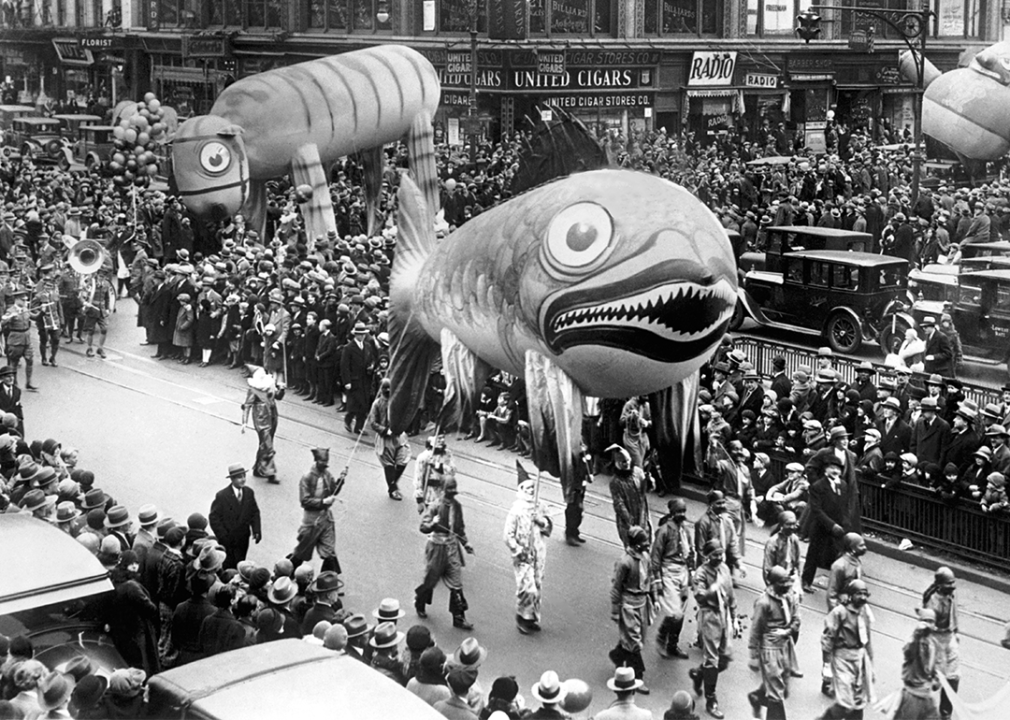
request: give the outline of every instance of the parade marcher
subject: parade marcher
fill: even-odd
[[[800,570],[800,544],[796,533],[799,525],[796,514],[788,510],[784,510],[778,517],[776,529],[765,543],[764,556],[762,568],[765,585],[771,585],[771,569],[776,566],[785,570],[795,584]]]
[[[739,546],[736,525],[728,513],[727,501],[723,493],[719,490],[711,490],[707,495],[707,509],[705,513],[695,524],[695,549],[699,553],[708,541],[715,540],[724,548],[725,555],[724,560],[730,571],[734,572],[741,569],[741,562],[739,554]],[[700,560],[697,565],[701,565]]]
[[[249,388],[246,399],[242,406],[242,423],[241,430],[244,434],[250,414],[259,440],[256,457],[252,473],[255,477],[266,478],[269,483],[278,484],[276,477],[274,438],[277,429],[278,419],[277,401],[283,399],[284,387],[278,387],[273,377],[261,368],[256,368],[247,382]]]
[[[651,575],[653,584],[657,586],[657,617],[664,616],[659,625],[656,639],[658,652],[662,657],[686,659],[688,655],[679,647],[679,639],[683,627],[691,583],[691,575],[694,569],[695,551],[686,524],[687,505],[681,497],[668,501],[668,514],[661,519],[651,550]]]
[[[13,292],[14,305],[7,310],[0,321],[0,325],[6,333],[5,347],[8,366],[14,369],[15,385],[17,385],[17,373],[22,357],[25,361],[25,388],[30,391],[38,391],[37,387],[32,384],[32,377],[34,353],[30,335],[31,322],[30,311],[26,302],[27,290],[17,290]]]
[[[423,513],[428,506],[434,503],[440,503],[445,481],[451,478],[455,479],[455,467],[452,456],[446,445],[444,435],[429,437],[425,442],[425,449],[420,452],[415,465],[414,482],[414,496],[419,514]]]
[[[35,318],[39,335],[39,343],[41,362],[43,366],[49,365],[56,366],[56,357],[59,347],[60,336],[64,322],[63,315],[63,307],[54,277],[55,266],[50,263],[40,268],[40,279],[34,290],[33,296],[30,304],[30,313]],[[51,348],[51,353],[47,359],[47,348]]]
[[[474,628],[465,615],[468,605],[462,590],[462,568],[465,564],[462,551],[470,555],[474,552],[467,539],[462,508],[457,500],[458,486],[455,478],[446,480],[441,503],[427,506],[420,523],[420,531],[428,536],[425,552],[425,573],[421,584],[415,590],[414,607],[419,617],[427,618],[426,606],[432,602],[433,590],[441,579],[450,591],[449,605],[454,627],[468,630]]]
[[[543,505],[537,501],[537,479],[530,476],[517,459],[518,486],[515,500],[506,518],[504,529],[504,540],[511,554],[516,582],[516,621],[518,630],[523,634],[541,631],[540,614],[542,585],[544,576],[547,550],[544,538],[549,537],[553,528],[553,522]]]
[[[336,480],[329,471],[329,448],[312,448],[314,464],[299,482],[299,500],[304,512],[302,522],[297,534],[297,546],[289,557],[296,566],[311,559],[314,550],[322,560],[321,570],[342,573],[336,552],[335,524],[331,508],[344,484],[347,471],[346,467]]]
[[[731,638],[740,634],[740,627],[736,612],[736,600],[730,571],[724,561],[725,554],[724,547],[718,539],[710,539],[701,548],[704,560],[695,571],[693,577],[694,594],[698,607],[698,626],[704,660],[700,666],[689,671],[696,694],[701,696],[704,691],[707,713],[718,719],[726,717],[719,707],[716,692],[719,673],[727,668],[732,658]]]
[[[390,378],[383,378],[380,384],[379,392],[372,404],[369,414],[369,426],[375,434],[374,448],[384,472],[388,496],[394,500],[402,500],[402,495],[398,488],[398,482],[410,461],[411,453],[407,433],[402,431],[395,436],[390,428],[389,405],[391,386]]]
[[[844,550],[843,554],[832,563],[829,573],[827,592],[827,608],[829,612],[839,604],[844,603],[844,594],[852,580],[862,579],[862,556],[866,554],[867,548],[864,538],[857,533],[849,532],[843,537],[842,544]]]
[[[626,402],[621,412],[620,423],[624,430],[622,440],[623,447],[631,454],[634,465],[643,469],[650,449],[649,439],[646,431],[651,425],[651,417],[649,405],[645,398],[633,397]]]
[[[624,554],[616,564],[610,595],[611,603],[611,619],[618,624],[619,639],[617,645],[609,653],[610,660],[618,667],[626,665],[634,669],[635,678],[644,679],[645,667],[642,651],[645,633],[651,620],[652,609],[651,605],[652,581],[650,572],[649,535],[643,527],[631,526],[628,530]],[[637,691],[648,695],[649,689],[643,684]]]
[[[869,592],[863,580],[854,580],[849,585],[845,602],[831,610],[825,618],[821,643],[823,663],[822,678],[831,678],[831,694],[835,703],[821,716],[821,720],[843,720],[860,717],[872,699],[874,682],[872,638],[873,615],[868,606]]]
[[[938,679],[937,647],[932,637],[936,627],[936,613],[929,609],[919,609],[918,614],[918,621],[909,642],[903,647],[902,672],[903,685],[899,704],[893,716],[897,720],[935,720],[946,716],[941,715],[933,694],[940,685]]]
[[[623,546],[628,546],[628,532],[631,527],[640,527],[645,531],[647,540],[651,535],[651,524],[649,518],[647,494],[647,482],[642,468],[634,465],[630,453],[619,445],[613,444],[604,451],[612,456],[614,476],[610,483],[610,491],[613,503],[618,533]]]
[[[943,566],[934,571],[934,581],[923,595],[923,608],[934,613],[935,624],[930,636],[936,647],[936,658],[937,670],[944,675],[952,689],[956,692],[959,686],[960,677],[959,627],[957,601],[955,596],[956,580],[954,573],[949,567]],[[949,720],[952,714],[952,706],[946,690],[942,690],[940,698],[939,714],[943,720]]]
[[[97,352],[98,356],[104,359],[106,355],[104,349],[108,331],[108,318],[115,304],[115,295],[116,291],[105,275],[104,270],[86,278],[81,289],[81,293],[83,321],[83,332],[87,333],[87,345],[86,356],[91,357]],[[93,348],[96,328],[99,334],[97,350]]]
[[[785,568],[774,566],[768,571],[768,586],[755,602],[750,632],[750,669],[761,671],[762,683],[759,689],[747,694],[755,717],[760,719],[762,706],[767,707],[766,720],[786,720],[784,703],[788,693],[789,678],[798,675],[795,647],[800,628],[799,603],[794,588],[794,579]]]
[[[226,552],[225,569],[234,568],[247,557],[250,535],[258,545],[262,538],[260,513],[254,490],[246,486],[246,469],[240,465],[230,465],[228,471],[229,485],[216,494],[210,509],[209,522],[216,538]]]

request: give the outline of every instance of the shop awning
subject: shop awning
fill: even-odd
[[[207,80],[204,70],[200,68],[196,68],[165,66],[155,66],[154,73],[155,77],[163,81],[182,83],[204,84]]]
[[[52,42],[61,63],[68,66],[85,67],[91,66],[94,62],[94,58],[91,50],[79,47],[77,39],[60,39],[54,38]]]
[[[690,113],[690,106],[693,99],[730,99],[730,112],[739,112],[743,107],[743,101],[741,88],[692,88],[686,89],[686,95],[684,103],[684,110],[685,114]]]

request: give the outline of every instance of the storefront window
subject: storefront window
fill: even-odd
[[[936,31],[938,37],[953,37],[980,38],[982,31],[982,19],[986,11],[986,0],[933,0],[933,7],[936,14]]]
[[[273,28],[286,28],[288,23],[286,15],[287,11],[286,3],[282,0],[268,0],[267,5],[267,11],[266,26]]]
[[[351,0],[351,15],[353,26],[352,30],[372,30],[375,22],[375,9],[371,0]]]
[[[671,35],[714,35],[719,33],[721,24],[723,4],[704,0],[646,0],[645,9],[644,30],[646,34]]]
[[[529,29],[531,34],[542,34],[546,32],[545,15],[545,4],[546,0],[530,0],[530,24]]]
[[[747,9],[747,35],[756,36],[793,35],[796,23],[796,15],[800,12],[798,0],[748,0]]]
[[[266,0],[245,0],[245,15],[246,25],[250,27],[266,27]]]
[[[223,0],[219,2],[210,3],[210,25],[241,26],[242,22],[240,0]]]
[[[583,34],[589,34],[589,22],[590,0],[551,0],[551,32],[562,34],[566,33]]]
[[[611,0],[595,0],[594,5],[594,15],[595,19],[594,24],[594,30],[597,35],[610,35],[612,32],[612,14],[613,10]]]

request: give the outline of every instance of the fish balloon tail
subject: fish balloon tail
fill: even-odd
[[[558,178],[581,172],[609,167],[610,163],[606,151],[583,123],[563,110],[556,107],[552,109],[556,119],[546,123],[540,122],[521,150],[518,163],[519,167],[509,188],[513,195],[517,195],[529,189]]]
[[[363,167],[363,182],[367,215],[367,232],[369,237],[374,236],[378,215],[379,196],[383,177],[384,153],[382,145],[361,150],[355,155]]]
[[[391,428],[394,433],[405,431],[422,407],[432,368],[438,360],[440,352],[439,345],[426,332],[414,312],[414,291],[421,278],[423,264],[436,245],[429,208],[420,190],[407,173],[401,175],[398,193],[398,235],[397,248],[390,278],[390,307],[389,328],[391,352],[389,374],[391,381],[390,412]]]
[[[417,115],[412,122],[407,139],[408,156],[410,168],[416,184],[420,189],[431,215],[436,213],[440,207],[439,186],[439,180],[435,156],[434,139],[432,116],[425,111]]]
[[[700,430],[697,411],[700,376],[697,371],[675,385],[650,395],[649,399],[656,438],[660,468],[668,490],[679,494],[681,479],[685,475],[701,475],[702,461],[699,444]]]
[[[567,374],[547,357],[533,350],[526,350],[525,372],[528,409],[534,461],[539,470],[559,477],[566,501],[574,497],[577,479],[577,463],[581,454],[582,438],[583,394]]]

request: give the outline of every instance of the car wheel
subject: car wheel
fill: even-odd
[[[862,340],[860,327],[857,322],[847,315],[842,313],[836,313],[829,322],[826,331],[828,344],[835,353],[849,354],[857,352],[861,345]]]
[[[69,170],[70,164],[66,157],[61,157],[57,164],[60,170],[65,172]]]
[[[729,323],[728,330],[732,332],[735,332],[739,330],[745,318],[745,313],[743,309],[743,303],[738,299],[735,305],[734,311]]]

